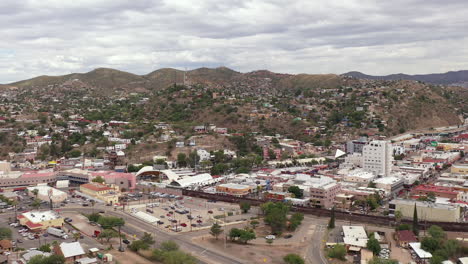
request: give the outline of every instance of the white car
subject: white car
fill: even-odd
[[[273,235],[269,235],[265,237],[267,240],[274,240],[276,237]]]

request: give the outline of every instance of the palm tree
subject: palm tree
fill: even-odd
[[[36,198],[37,198],[39,191],[38,189],[33,189],[32,192],[35,197]]]
[[[15,206],[14,207],[15,217],[15,222],[17,222],[17,208],[18,202],[17,200],[13,200],[11,203],[11,205]]]
[[[75,242],[79,240],[81,238],[81,234],[79,232],[75,232],[74,234],[73,232],[73,237],[75,240]]]

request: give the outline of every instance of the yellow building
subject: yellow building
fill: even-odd
[[[46,229],[49,227],[63,227],[64,219],[57,213],[53,211],[29,211],[31,212],[26,212],[18,216],[19,224],[28,227],[31,231],[38,232]]]
[[[461,213],[461,207],[457,205],[447,204],[440,204],[431,202],[400,199],[394,199],[389,204],[389,213],[394,215],[395,211],[401,211],[403,218],[412,219],[413,217],[415,204],[417,212],[419,221],[423,221],[450,222],[460,222],[462,214]]]
[[[252,189],[251,186],[247,185],[237,184],[227,183],[229,184],[221,184],[217,186],[216,185],[216,189],[217,193],[221,193],[230,195],[239,196],[244,196],[250,193],[251,193]]]
[[[119,195],[119,191],[117,186],[108,187],[107,185],[101,184],[100,183],[92,182],[93,183],[89,183],[80,185],[80,192],[81,192],[94,198],[102,201],[108,204],[113,204],[118,203]]]
[[[454,174],[459,174],[468,175],[468,165],[457,165],[455,164],[451,166],[451,173]]]

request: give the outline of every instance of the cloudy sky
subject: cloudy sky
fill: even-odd
[[[140,74],[145,74],[161,67],[188,68],[226,66],[242,72],[261,69],[290,73],[341,73],[356,70],[371,74],[444,72],[451,70],[468,69],[468,6],[465,0],[398,0],[386,1],[374,0],[144,0],[0,0],[0,84],[46,74],[54,75],[88,71],[100,67],[109,67]]]

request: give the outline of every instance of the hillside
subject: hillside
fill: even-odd
[[[466,89],[460,88],[435,86],[406,80],[375,80],[359,73],[352,73],[359,78],[329,74],[300,74],[296,75],[276,73],[264,70],[242,73],[223,67],[211,69],[201,68],[185,72],[180,70],[166,68],[157,70],[145,75],[138,75],[113,69],[101,68],[85,73],[77,73],[61,76],[42,76],[6,85],[2,88],[11,91],[15,86],[19,104],[30,104],[30,109],[40,109],[44,112],[59,112],[67,111],[79,114],[90,120],[159,121],[177,123],[186,131],[190,130],[190,125],[211,123],[237,131],[260,131],[267,134],[276,133],[286,134],[295,137],[303,137],[303,130],[308,127],[325,127],[327,138],[342,133],[350,136],[366,131],[391,135],[407,130],[460,124],[462,115],[468,113],[468,107],[465,101]],[[150,101],[137,101],[144,97]]]
[[[459,86],[468,87],[468,73],[467,69],[462,71],[452,71],[444,73],[429,74],[413,75],[401,74],[403,73],[380,76],[374,76],[365,74],[360,72],[354,71],[342,74],[342,76],[347,76],[356,78],[360,79],[383,80],[409,80],[420,81],[433,84],[446,85],[454,85]]]

